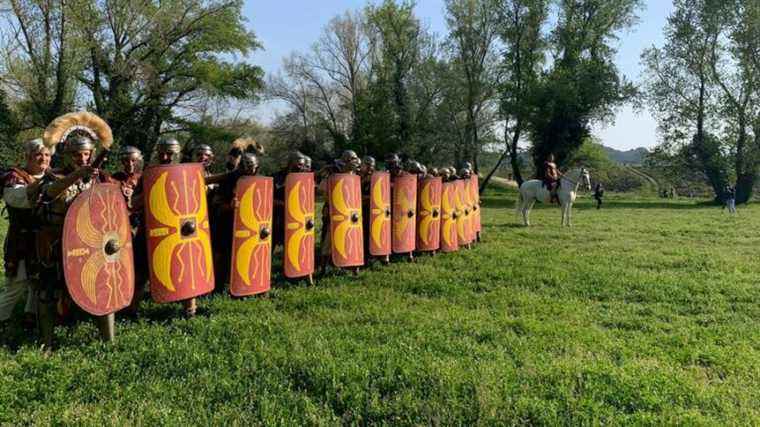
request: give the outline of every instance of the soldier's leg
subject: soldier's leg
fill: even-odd
[[[184,311],[184,316],[187,318],[191,318],[195,316],[196,314],[197,309],[197,305],[196,298],[190,298],[192,299],[183,300],[182,303]]]
[[[37,318],[39,333],[40,344],[47,350],[52,350],[54,343],[54,329],[56,318],[56,310],[57,296],[54,287],[54,282],[50,280],[48,274],[43,274],[41,286],[37,292],[38,296],[37,313]]]
[[[4,322],[9,320],[16,305],[23,296],[27,294],[28,290],[28,283],[24,280],[18,280],[18,276],[15,278],[6,280],[5,286],[0,291],[0,322]]]
[[[111,314],[104,316],[96,316],[95,319],[102,340],[108,342],[113,342],[115,338],[115,314],[111,313]]]

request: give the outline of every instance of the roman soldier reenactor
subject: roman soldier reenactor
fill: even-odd
[[[40,181],[39,196],[38,208],[41,224],[36,243],[40,264],[40,289],[38,295],[38,317],[42,344],[49,349],[53,347],[53,329],[57,310],[59,315],[66,315],[70,305],[63,272],[62,236],[64,220],[68,209],[78,195],[91,187],[94,181],[109,182],[109,177],[98,169],[99,165],[93,165],[93,156],[95,149],[95,140],[110,144],[111,132],[107,125],[98,117],[89,113],[78,113],[67,118],[63,116],[52,123],[45,132],[44,142],[51,150],[60,143],[64,148],[63,167],[44,175]],[[103,340],[112,341],[114,337],[114,313],[95,318]]]
[[[0,323],[8,321],[16,304],[25,294],[27,298],[25,310],[27,317],[25,324],[34,326],[36,307],[36,298],[32,284],[37,272],[37,260],[35,244],[35,234],[38,230],[38,224],[33,214],[33,204],[29,198],[29,193],[35,192],[35,187],[48,170],[51,158],[50,152],[41,139],[36,139],[26,143],[24,149],[26,161],[24,167],[13,167],[3,177],[3,188],[2,193],[8,213],[9,224],[4,245],[4,263],[6,279],[6,285],[0,292]]]
[[[358,174],[361,167],[361,161],[357,154],[351,150],[347,150],[342,153],[341,157],[330,164],[326,166],[317,173],[317,181],[325,194],[329,194],[327,186],[329,177],[334,174],[342,173],[347,174]],[[323,204],[322,215],[322,225],[320,240],[320,257],[319,264],[323,273],[324,273],[331,257],[330,208],[329,210],[330,201]]]
[[[256,176],[259,171],[259,161],[257,156],[251,152],[243,151],[239,158],[235,169],[227,172],[213,175],[206,179],[207,185],[218,185],[213,201],[211,214],[215,228],[212,237],[214,253],[215,292],[221,292],[224,288],[224,284],[229,283],[230,265],[233,233],[235,192],[238,179],[242,176]]]
[[[158,141],[155,147],[156,152],[155,157],[155,163],[161,165],[176,164],[180,162],[181,150],[181,145],[175,138],[165,138]],[[194,317],[197,311],[197,303],[196,298],[191,298],[182,301],[185,317],[190,318]],[[142,184],[138,187],[142,193]],[[144,200],[143,197],[139,197],[140,200]]]
[[[372,176],[376,169],[376,161],[374,157],[367,155],[362,158],[361,165],[359,172],[361,179],[362,209],[363,228],[364,238],[364,246],[365,258],[369,260],[369,253],[370,236],[369,236],[371,212],[371,201],[372,193],[371,188],[372,180]]]
[[[272,226],[273,230],[272,243],[273,249],[284,244],[285,234],[284,218],[285,216],[285,188],[287,175],[290,173],[297,173],[310,172],[310,158],[299,151],[295,151],[289,155],[286,167],[273,175],[273,211]]]
[[[141,194],[134,196],[141,182],[143,163],[143,152],[136,147],[127,145],[121,148],[118,154],[121,170],[111,176],[112,180],[120,184],[127,204],[132,232],[133,252],[135,268],[135,291],[131,305],[126,311],[127,315],[133,318],[137,317],[137,310],[140,302],[143,298],[145,291],[145,286],[148,280],[148,267],[147,246],[143,218],[142,201],[135,203],[141,198]]]

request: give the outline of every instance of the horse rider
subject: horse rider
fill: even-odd
[[[561,174],[555,162],[555,155],[550,153],[543,164],[543,182],[550,194],[550,203],[558,203],[559,201],[557,193],[559,180],[561,179]]]

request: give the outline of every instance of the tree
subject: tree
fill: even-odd
[[[499,2],[495,0],[446,0],[446,19],[449,30],[449,46],[452,56],[452,66],[457,72],[458,84],[463,87],[463,105],[466,113],[464,127],[465,142],[462,155],[464,159],[472,161],[475,172],[479,172],[478,157],[481,147],[479,136],[480,129],[491,125],[490,121],[484,121],[484,113],[492,103],[496,86],[497,74],[495,45],[497,37]]]
[[[549,1],[545,0],[502,0],[499,15],[500,27],[499,36],[503,44],[502,67],[503,74],[500,86],[500,112],[504,125],[504,133],[503,137],[506,147],[492,170],[482,181],[480,191],[485,189],[490,179],[499,168],[508,155],[509,156],[514,178],[520,186],[523,181],[520,164],[519,144],[531,110],[530,96],[538,82],[544,60],[547,44],[542,32],[548,16]]]
[[[621,76],[614,62],[615,49],[613,45],[619,32],[629,28],[637,21],[636,11],[641,5],[641,0],[560,0],[558,6],[557,24],[551,33],[550,42],[552,65],[532,91],[530,103],[533,109],[530,114],[529,127],[532,139],[532,156],[537,170],[541,170],[544,161],[549,154],[554,154],[561,166],[590,134],[591,125],[596,121],[610,120],[614,115],[615,109],[632,99],[636,92],[634,87]]]
[[[244,27],[240,1],[173,0],[156,3],[139,0],[79,0],[77,20],[80,34],[88,53],[84,71],[80,76],[81,83],[89,90],[95,110],[111,124],[116,139],[149,151],[162,133],[188,129],[182,124],[196,117],[208,99],[253,100],[262,86],[262,71],[259,67],[242,62],[231,62],[222,58],[231,55],[245,55],[260,47],[254,35]]]
[[[6,102],[5,92],[0,89],[0,164],[5,165],[12,164],[19,160],[20,147],[17,143],[17,137],[19,130],[19,125],[15,113],[11,110]]]
[[[758,170],[760,108],[757,101],[760,96],[760,75],[757,64],[759,26],[756,17],[760,16],[758,3],[750,0],[734,0],[730,1],[706,0],[693,1],[677,0],[666,30],[666,44],[661,48],[652,47],[642,55],[647,71],[645,84],[648,101],[657,118],[664,137],[663,144],[674,147],[688,146],[688,151],[693,153],[697,165],[707,177],[718,199],[732,174],[736,176],[737,202],[746,202],[751,195]]]
[[[76,9],[67,2],[60,0],[41,1],[25,0],[9,0],[10,9],[5,15],[7,25],[2,32],[3,40],[1,65],[2,81],[12,94],[20,117],[23,121],[20,125],[23,129],[43,128],[55,118],[71,110],[74,106],[77,90],[77,76],[81,68],[81,50],[76,36],[75,27],[72,17]]]
[[[332,19],[324,29],[321,36],[308,54],[294,53],[284,61],[284,74],[271,78],[268,83],[268,93],[271,98],[287,102],[300,115],[304,132],[310,125],[321,126],[332,136],[334,150],[339,151],[350,148],[366,152],[365,142],[361,136],[360,111],[361,96],[366,92],[369,76],[369,42],[363,17],[357,13],[346,13]],[[304,133],[304,140],[309,137]]]
[[[422,28],[413,11],[414,3],[407,0],[398,5],[394,0],[386,0],[378,6],[369,6],[365,11],[371,32],[372,54],[372,70],[375,77],[373,107],[375,124],[392,130],[389,140],[383,141],[387,151],[395,151],[404,148],[411,143],[413,118],[409,92],[409,81],[414,67],[419,61],[421,43],[424,36]],[[389,110],[392,114],[384,117],[378,114]]]

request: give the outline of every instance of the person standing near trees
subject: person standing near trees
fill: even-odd
[[[31,278],[35,276],[37,261],[35,243],[35,233],[38,227],[32,212],[33,206],[28,196],[29,190],[43,178],[50,165],[50,152],[41,139],[36,139],[26,143],[24,147],[26,162],[23,167],[13,168],[3,177],[3,197],[9,217],[9,226],[5,241],[4,265],[7,283],[0,293],[0,324],[8,321],[16,304],[26,293],[27,299],[25,310],[27,317],[24,324],[34,325],[36,312],[36,298],[30,285]]]
[[[736,191],[735,186],[727,185],[724,190],[725,198],[725,207],[727,207],[730,214],[736,214],[735,200],[736,196]]]
[[[604,189],[601,183],[597,183],[594,190],[593,197],[597,202],[597,210],[599,210],[600,209],[602,205],[602,201],[604,193]]]

